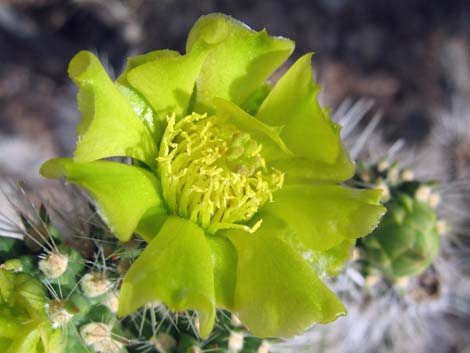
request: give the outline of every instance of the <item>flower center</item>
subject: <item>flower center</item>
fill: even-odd
[[[232,125],[220,124],[215,117],[208,117],[194,113],[175,123],[175,116],[168,117],[168,126],[163,136],[158,161],[163,194],[168,206],[172,212],[197,223],[213,234],[220,229],[239,228],[252,232],[261,224],[250,227],[237,223],[249,220],[264,202],[272,198],[272,193],[283,186],[283,174],[277,170],[268,171],[261,155],[262,146],[252,139],[249,134],[242,132]]]

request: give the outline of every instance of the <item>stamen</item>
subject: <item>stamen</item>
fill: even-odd
[[[174,116],[167,117],[168,125],[163,136],[158,160],[164,198],[172,212],[193,221],[212,233],[221,229],[240,228],[248,232],[254,232],[259,226],[261,221],[252,227],[238,223],[250,220],[264,202],[272,199],[272,193],[282,187],[284,174],[277,170],[266,171],[266,164],[261,155],[262,147],[246,133],[240,131],[231,125],[220,126],[215,117],[192,113],[176,123]]]

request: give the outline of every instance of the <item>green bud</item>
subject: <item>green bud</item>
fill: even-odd
[[[423,272],[433,261],[439,250],[439,235],[436,215],[434,210],[426,203],[413,198],[401,192],[386,205],[388,211],[382,222],[371,235],[363,239],[364,250],[366,259],[381,270],[387,278],[393,280],[405,276],[414,276]]]

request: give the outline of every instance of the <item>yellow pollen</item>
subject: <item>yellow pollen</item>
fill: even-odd
[[[160,175],[164,199],[173,213],[191,220],[210,232],[214,233],[221,229],[240,228],[253,233],[259,226],[261,221],[251,228],[240,223],[252,218],[262,204],[272,199],[272,193],[282,187],[284,175],[278,170],[267,170],[265,160],[261,157],[262,146],[252,139],[249,134],[242,132],[232,125],[225,124],[221,125],[216,118],[194,113],[176,122],[174,116],[168,117],[168,125],[163,136],[158,158]]]

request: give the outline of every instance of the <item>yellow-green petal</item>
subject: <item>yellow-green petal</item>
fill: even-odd
[[[6,352],[9,346],[11,345],[12,341],[12,340],[5,338],[0,336],[0,351],[2,352]]]
[[[164,224],[158,235],[152,240],[126,274],[120,291],[118,312],[120,316],[128,315],[136,310],[144,304],[159,302],[163,303],[171,309],[176,311],[189,310],[197,310],[200,315],[200,333],[201,337],[207,337],[213,328],[215,317],[215,303],[213,267],[211,259],[211,251],[203,230],[193,222],[171,215]]]
[[[351,161],[344,147],[342,146],[342,150],[335,164],[331,164],[324,162],[316,161],[303,157],[295,157],[273,160],[269,162],[271,166],[285,173],[285,184],[292,184],[318,182],[341,182],[349,179],[355,174],[355,166]]]
[[[259,214],[263,218],[273,216],[284,221],[292,232],[291,236],[304,247],[311,250],[323,251],[339,244],[346,239],[355,239],[369,234],[377,225],[381,217],[386,210],[379,202],[381,194],[381,190],[364,190],[354,189],[337,185],[292,185],[284,187],[273,195],[273,201],[264,205]]]
[[[235,296],[235,309],[239,314],[240,319],[256,337],[285,337],[299,334],[314,323],[327,323],[333,321],[339,316],[345,314],[345,308],[337,296],[323,284],[306,260],[293,248],[276,235],[283,230],[278,222],[263,222],[259,230],[251,236],[242,231],[234,230],[228,231],[227,235],[234,244],[238,253],[237,281]]]
[[[171,50],[164,49],[162,50],[155,50],[144,54],[138,55],[128,58],[125,70],[121,74],[118,78],[117,81],[125,85],[129,85],[127,78],[127,74],[133,69],[148,62],[156,60],[167,57],[176,57],[181,56],[179,52]]]
[[[73,158],[78,162],[88,162],[104,158],[118,156],[128,156],[142,161],[154,167],[157,148],[150,133],[128,103],[126,99],[108,76],[98,59],[89,51],[81,51],[70,62],[68,71],[69,75],[79,88],[78,99],[79,108],[82,114],[82,118],[77,128],[78,132],[78,143]]]
[[[269,126],[258,120],[233,103],[220,98],[215,98],[213,101],[216,108],[216,119],[223,124],[234,125],[242,131],[249,133],[252,138],[262,145],[262,149],[261,153],[265,159],[270,160],[277,158],[281,156],[286,157],[292,156],[292,154],[279,136],[280,133],[280,129],[272,126]]]
[[[22,330],[23,334],[22,333],[21,337],[14,339],[5,353],[34,353],[38,352],[38,344],[41,337],[41,331],[37,324],[29,324],[24,326]]]
[[[109,161],[98,161],[87,163],[76,163],[70,159],[51,159],[41,167],[40,173],[45,177],[52,178],[66,177],[69,182],[79,185],[91,193],[98,205],[100,211],[111,229],[121,241],[129,240],[144,215],[149,209],[156,208],[160,210],[164,208],[158,188],[159,184],[155,175],[142,168]]]
[[[44,353],[63,353],[66,349],[66,342],[64,342],[68,339],[64,337],[65,333],[61,329],[55,328],[55,329],[51,327],[46,324],[47,326],[42,329],[43,338],[42,344],[44,347]],[[45,336],[48,339],[44,339]],[[78,353],[77,351],[72,353]]]
[[[129,104],[151,134],[154,142],[158,147],[159,145],[167,122],[165,117],[159,117],[141,94],[134,89],[128,86],[117,83],[117,86],[121,92],[125,97]]]
[[[191,30],[188,37],[186,47],[187,52],[197,51],[211,46],[210,52],[203,66],[197,81],[197,95],[196,112],[203,112],[212,106],[212,97],[220,97],[240,105],[287,59],[294,49],[294,42],[285,38],[269,36],[265,29],[259,32],[251,30],[243,23],[223,14],[216,13],[200,17]]]
[[[134,89],[128,81],[127,78],[127,74],[133,69],[148,62],[154,61],[161,58],[174,57],[179,57],[180,55],[177,51],[167,50],[156,50],[143,54],[128,58],[126,68],[117,80],[118,84],[117,85],[132,107],[134,111],[140,118],[151,133],[157,146],[159,146],[166,124],[166,116],[158,116],[143,95]]]
[[[45,309],[46,297],[46,290],[40,281],[24,273],[18,273],[14,279],[14,286],[13,297],[16,302],[24,307],[31,317],[37,319],[45,319],[46,317]]]
[[[14,274],[6,270],[0,268],[0,304],[3,304],[3,302],[7,302],[12,299],[10,299],[14,289]]]
[[[312,78],[311,59],[312,54],[307,54],[297,60],[282,78],[277,83],[263,102],[257,113],[256,117],[263,122],[272,126],[282,126],[281,137],[287,146],[300,160],[284,166],[289,170],[283,170],[288,174],[299,177],[303,176],[299,164],[303,158],[303,164],[308,164],[304,167],[308,179],[324,179],[325,170],[317,168],[319,164],[329,169],[329,176],[336,177],[331,180],[345,180],[351,177],[354,170],[353,165],[342,145],[340,138],[340,129],[330,120],[328,116],[318,103],[317,96],[320,89],[314,82]],[[320,172],[316,176],[315,171]]]
[[[17,338],[19,334],[22,327],[21,323],[15,322],[14,318],[10,317],[10,315],[3,314],[0,318],[0,337],[3,338],[12,339]]]
[[[207,53],[206,51],[198,51],[183,56],[179,55],[167,55],[159,56],[154,59],[137,66],[129,71],[126,76],[127,80],[131,86],[143,95],[158,115],[160,119],[166,119],[166,116],[174,113],[177,117],[181,118],[188,113],[188,108],[195,86],[195,82]]]
[[[234,302],[234,297],[236,278],[237,256],[236,250],[232,243],[225,237],[217,235],[207,235],[207,239],[211,252],[211,258],[214,269],[214,276],[215,294],[217,306],[229,310],[233,310]]]
[[[241,105],[241,108],[246,111],[249,115],[255,116],[264,100],[267,96],[272,88],[271,84],[269,82],[265,82],[257,88]]]
[[[346,239],[337,245],[325,251],[317,251],[311,250],[304,253],[305,256],[308,260],[314,270],[321,279],[324,279],[334,277],[340,274],[347,262],[350,258],[356,242],[356,239]]]
[[[157,235],[165,221],[168,216],[168,212],[166,208],[160,203],[148,209],[143,215],[135,231],[145,240],[149,242]]]

